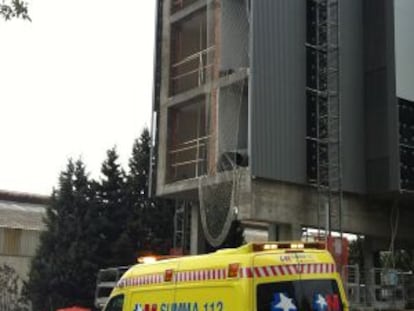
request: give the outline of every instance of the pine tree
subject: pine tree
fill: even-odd
[[[128,229],[128,234],[132,237],[138,253],[150,252],[160,254],[168,254],[172,244],[174,206],[172,200],[149,198],[149,180],[150,154],[151,138],[148,129],[145,128],[138,139],[134,143],[131,157],[129,163],[128,186],[128,200],[132,213],[132,219],[129,224]]]
[[[67,237],[71,235],[66,233],[66,223],[71,224],[69,207],[73,197],[73,186],[74,164],[70,159],[67,166],[66,171],[62,172],[59,178],[59,184],[58,189],[53,192],[50,204],[47,206],[45,222],[46,224],[46,230],[40,235],[40,245],[34,258],[33,259],[27,287],[30,299],[32,302],[34,310],[46,310],[55,309],[60,305],[59,301],[65,303],[62,282],[65,278],[65,274],[62,265],[66,251],[70,245]],[[62,255],[61,250],[65,250]]]
[[[98,211],[93,192],[83,164],[80,160],[74,164],[70,159],[65,171],[60,174],[58,189],[53,191],[51,202],[47,208],[45,220],[46,228],[40,238],[40,244],[32,263],[26,291],[33,305],[33,310],[52,310],[77,304],[82,306],[91,307],[93,303],[93,296],[96,274],[98,267],[96,260],[96,237],[89,232],[97,229],[91,225],[91,220]]]
[[[115,147],[107,151],[107,157],[103,163],[101,170],[102,178],[98,186],[98,191],[97,195],[101,206],[101,234],[102,238],[100,242],[100,257],[102,260],[101,266],[106,267],[133,264],[136,258],[133,256],[132,243],[128,236],[126,231],[130,213],[126,199],[126,189],[125,174],[118,162],[119,158]]]
[[[87,176],[84,164],[79,160],[75,165],[74,178],[73,217],[76,221],[75,227],[76,231],[68,252],[72,275],[71,279],[74,285],[72,289],[73,295],[71,301],[74,304],[84,306],[92,306],[93,304],[96,276],[99,266],[98,250],[100,226],[99,221],[99,206],[95,198],[95,193],[91,183]]]

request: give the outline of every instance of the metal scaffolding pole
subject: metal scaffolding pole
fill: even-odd
[[[306,45],[309,58],[312,63],[307,72],[312,77],[308,79],[307,88],[308,97],[315,103],[315,131],[313,137],[308,136],[308,140],[312,140],[315,146],[316,160],[316,178],[312,183],[317,187],[318,195],[318,227],[323,229],[325,239],[334,231],[342,233],[342,179],[341,156],[341,129],[340,96],[340,54],[339,50],[340,44],[340,0],[308,0],[308,9],[312,20],[307,22],[311,28]],[[320,223],[326,218],[325,224]]]

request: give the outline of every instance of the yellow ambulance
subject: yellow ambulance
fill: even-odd
[[[221,250],[210,254],[177,258],[136,265],[128,270],[119,281],[105,307],[105,311],[348,311],[348,305],[340,278],[331,255],[321,243],[285,242],[267,242],[265,243],[250,243],[238,248]]]

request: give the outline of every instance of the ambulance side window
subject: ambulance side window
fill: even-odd
[[[106,311],[122,311],[124,299],[124,295],[122,294],[123,295],[118,295],[111,298],[111,299],[107,304],[105,310]]]

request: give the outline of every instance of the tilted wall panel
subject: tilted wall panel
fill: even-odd
[[[306,2],[302,0],[252,0],[251,37],[251,55],[250,142],[251,168],[253,176],[298,183],[306,183],[306,146],[305,142],[306,128],[305,83],[306,73],[306,59],[305,50],[306,28]]]
[[[342,161],[342,187],[344,191],[362,193],[366,193],[365,154],[365,121],[364,94],[363,31],[363,3],[359,0],[340,1],[340,59],[341,63],[340,74],[340,79],[341,87],[340,91],[341,101],[341,127],[342,135],[341,139]]]

